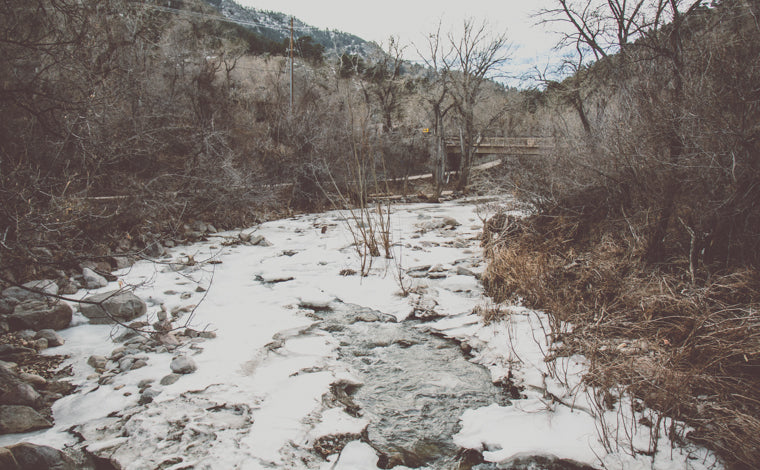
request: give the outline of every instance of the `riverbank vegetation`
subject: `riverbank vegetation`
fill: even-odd
[[[442,151],[431,157],[432,141],[443,142],[444,135],[460,136],[470,156],[478,134],[489,128],[502,132],[501,110],[522,100],[520,93],[487,80],[491,68],[507,59],[506,38],[491,39],[486,28],[467,21],[460,36],[439,32],[439,68],[428,70],[400,59],[403,49],[395,39],[363,58],[348,52],[330,54],[307,37],[296,38],[292,98],[287,48],[225,19],[217,11],[201,1],[166,2],[36,0],[4,3],[0,23],[0,166],[0,271],[5,283],[60,277],[62,269],[76,268],[82,258],[104,256],[117,251],[138,256],[161,239],[184,240],[201,221],[219,228],[239,227],[291,212],[332,207],[336,186],[349,202],[364,200],[368,194],[356,194],[353,188],[375,189],[372,181],[388,181],[406,195],[420,193],[420,186],[407,177],[437,169],[435,193],[458,183],[458,178],[447,179],[451,170],[467,175],[472,160],[448,161]],[[432,119],[428,96],[436,94],[438,106],[453,109],[444,119]],[[465,56],[472,58],[485,51],[479,70],[464,70]],[[361,154],[364,182],[355,182],[355,156]],[[357,132],[361,135],[362,152],[357,152]]]
[[[483,280],[496,300],[516,299],[547,312],[554,320],[553,335],[563,346],[557,354],[580,352],[592,362],[587,382],[610,390],[619,385],[650,407],[695,427],[688,437],[717,451],[732,468],[753,468],[760,459],[760,165],[760,27],[756,3],[725,0],[708,7],[701,2],[636,2],[627,9],[618,2],[580,2],[587,10],[562,1],[543,17],[550,21],[574,21],[576,28],[566,39],[594,58],[592,66],[576,56],[576,73],[562,82],[547,82],[546,106],[558,110],[553,129],[559,146],[539,159],[516,161],[509,178],[513,192],[536,210],[524,220],[497,215],[488,224],[484,243],[491,262]]]

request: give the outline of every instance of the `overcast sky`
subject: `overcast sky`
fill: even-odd
[[[506,32],[513,46],[511,73],[518,74],[534,65],[545,66],[552,47],[557,40],[556,35],[550,33],[545,26],[535,25],[537,20],[531,17],[537,10],[551,4],[552,0],[387,0],[364,1],[325,0],[236,0],[242,5],[255,8],[277,11],[292,15],[313,26],[323,29],[338,29],[381,44],[386,44],[390,35],[398,36],[403,44],[415,43],[424,44],[424,35],[433,31],[440,18],[445,29],[460,29],[464,19],[487,20],[492,30],[496,32]]]

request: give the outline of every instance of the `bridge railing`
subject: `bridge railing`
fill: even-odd
[[[553,138],[541,137],[486,137],[481,140],[478,146],[477,153],[482,154],[525,154],[527,155],[540,153],[543,150],[554,147],[555,143]],[[461,153],[461,146],[459,140],[455,139],[446,139],[447,151],[451,154],[457,154]]]

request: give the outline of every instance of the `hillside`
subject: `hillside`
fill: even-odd
[[[282,42],[290,37],[290,17],[283,13],[244,7],[232,0],[203,0],[208,4],[214,7],[224,16],[234,21],[260,36],[275,42]],[[295,17],[294,22],[294,34],[296,38],[310,36],[315,43],[323,46],[327,55],[336,57],[343,54],[356,55],[365,58],[381,50],[375,43],[367,41],[355,35],[339,31],[322,29],[307,24]]]

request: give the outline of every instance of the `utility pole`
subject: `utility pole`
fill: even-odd
[[[294,56],[293,51],[294,47],[293,42],[293,17],[291,17],[290,24],[290,45],[289,49],[290,55],[290,101],[289,99],[290,112],[292,115],[293,107],[293,63],[294,65],[293,58]]]

